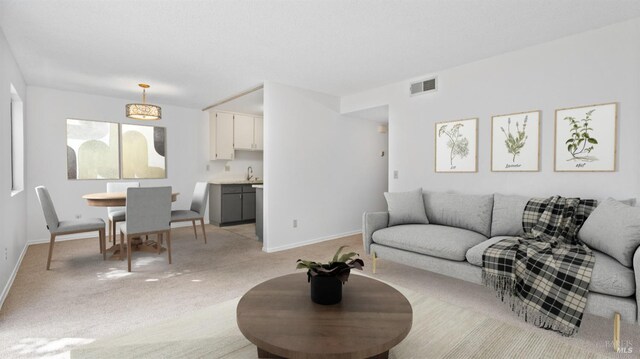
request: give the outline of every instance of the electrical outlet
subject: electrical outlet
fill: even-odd
[[[298,221],[297,219],[293,219],[293,228],[297,228],[298,226]]]
[[[394,179],[398,179],[399,175],[399,171],[398,170],[394,170],[393,175],[393,177]]]
[[[76,214],[75,217],[77,219],[81,219],[82,215],[83,214]]]

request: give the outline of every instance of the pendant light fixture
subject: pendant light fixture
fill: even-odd
[[[133,119],[142,120],[158,120],[162,118],[161,107],[154,105],[146,103],[146,89],[151,86],[147,84],[142,83],[137,86],[143,88],[142,103],[135,103],[126,105],[126,117]]]

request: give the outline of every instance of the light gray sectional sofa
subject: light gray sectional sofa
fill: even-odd
[[[418,217],[405,219],[399,222],[415,222],[411,224],[395,224],[399,221],[387,212],[365,213],[363,217],[363,235],[364,247],[367,254],[375,253],[375,257],[408,265],[475,283],[481,285],[482,263],[482,254],[487,247],[505,238],[522,234],[522,214],[529,198],[520,196],[492,195],[471,195],[425,192],[423,196],[423,204],[427,219]],[[640,209],[609,199],[600,203],[580,231],[578,237],[592,248],[596,258],[587,301],[586,312],[609,318],[620,312],[624,321],[640,323],[638,304],[640,300],[640,250],[637,245],[640,241]],[[410,205],[416,213],[421,212],[415,201]],[[627,217],[628,209],[638,210]]]

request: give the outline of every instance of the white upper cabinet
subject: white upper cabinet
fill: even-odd
[[[210,160],[234,160],[234,149],[233,145],[234,137],[234,115],[230,113],[215,112],[211,111],[210,114]]]
[[[254,139],[254,118],[251,116],[235,114],[234,117],[234,131],[233,135],[234,145],[234,149],[243,150],[253,150],[255,142]]]
[[[263,117],[226,112],[220,112],[210,111],[210,160],[233,160],[235,155],[235,150],[263,151]]]
[[[264,148],[263,135],[263,117],[254,117],[254,149],[257,150],[263,150]]]

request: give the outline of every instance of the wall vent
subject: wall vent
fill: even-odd
[[[437,89],[436,82],[436,78],[432,78],[432,79],[425,80],[413,83],[411,83],[410,88],[410,92],[411,96],[413,96],[425,93],[434,91]]]

